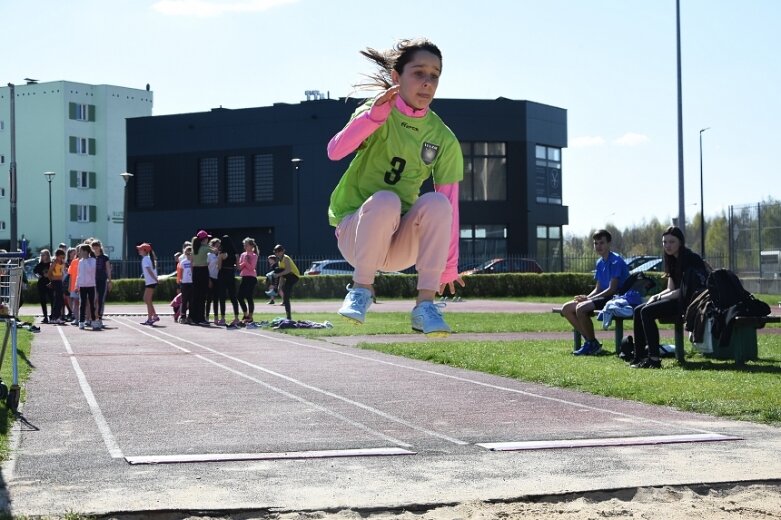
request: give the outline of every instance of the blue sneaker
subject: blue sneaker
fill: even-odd
[[[579,356],[584,355],[594,355],[598,353],[602,350],[602,345],[598,341],[594,340],[587,340],[580,349],[573,352],[573,355]]]
[[[365,288],[351,288],[347,285],[348,293],[345,298],[342,306],[339,310],[337,314],[361,324],[365,322],[366,313],[372,302],[372,296],[371,291]]]
[[[431,337],[447,337],[451,332],[450,328],[443,319],[441,309],[445,307],[444,303],[435,304],[430,301],[424,301],[413,308],[411,316],[412,320],[412,329],[418,332],[421,332]]]

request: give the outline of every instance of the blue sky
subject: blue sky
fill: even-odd
[[[674,0],[483,0],[397,0],[391,3],[368,0],[63,0],[0,1],[0,16],[5,32],[0,82],[22,83],[27,76],[42,81],[64,80],[142,88],[149,82],[155,94],[154,115],[204,111],[214,107],[241,108],[305,100],[304,91],[317,89],[334,97],[346,97],[369,65],[357,52],[364,47],[387,48],[399,37],[427,36],[441,47],[445,59],[437,97],[487,99],[501,96],[555,105],[568,110],[569,146],[563,153],[564,203],[570,207],[570,224],[564,232],[582,234],[610,222],[621,228],[655,218],[667,223],[678,211],[678,177]],[[685,185],[686,214],[689,219],[700,209],[699,129],[711,127],[703,136],[705,214],[710,218],[729,207],[780,197],[778,142],[781,126],[781,32],[781,2],[776,0],[681,0]]]

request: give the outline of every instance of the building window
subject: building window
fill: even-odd
[[[502,201],[507,200],[507,189],[506,144],[502,142],[465,142],[461,144],[464,159],[464,178],[459,188],[460,200],[471,201]]]
[[[5,221],[0,221],[0,230],[4,230],[6,229],[6,225]]]
[[[95,105],[76,103],[72,101],[69,105],[69,119],[74,120],[95,122]]]
[[[0,131],[3,131],[5,128],[5,124],[3,120],[0,120]]]
[[[459,272],[475,266],[473,264],[482,263],[487,260],[498,257],[503,257],[507,255],[507,234],[506,227],[502,225],[473,225],[461,227],[459,245],[460,253],[460,257],[465,263],[459,267]]]
[[[202,204],[215,204],[219,202],[219,166],[217,158],[204,158],[199,161],[198,192],[199,202]]]
[[[272,154],[263,154],[253,156],[253,177],[254,181],[253,198],[254,202],[268,202],[273,201],[274,195],[273,158]]]
[[[96,140],[92,138],[75,137],[71,136],[69,139],[69,149],[70,153],[86,155],[96,155]]]
[[[5,163],[5,156],[0,154],[0,164],[1,164]]]
[[[536,227],[537,249],[537,259],[542,268],[546,272],[559,272],[563,270],[563,247],[561,226],[547,226],[541,225]]]
[[[0,187],[0,198],[4,198],[6,194],[6,191],[4,187]]]
[[[137,208],[154,208],[154,168],[152,162],[140,162],[136,164],[135,176],[132,178],[135,189],[135,200]]]
[[[70,187],[84,189],[96,189],[96,172],[70,170]]]
[[[537,203],[562,205],[562,180],[561,149],[557,148],[540,145],[536,145],[535,150],[535,194]]]
[[[246,160],[244,156],[228,156],[226,162],[226,197],[228,203],[242,203],[246,201]]]
[[[96,222],[96,206],[88,205],[70,205],[71,221],[74,222]]]

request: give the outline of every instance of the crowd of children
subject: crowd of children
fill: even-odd
[[[103,250],[102,243],[93,237],[74,247],[69,247],[62,242],[53,254],[47,249],[41,250],[38,265],[33,269],[38,278],[37,287],[44,323],[63,325],[69,323],[83,329],[87,327],[97,330],[103,329],[103,316],[105,299],[111,288],[111,265],[108,257]]]
[[[207,326],[211,324],[233,328],[253,326],[255,307],[254,295],[258,280],[258,247],[254,238],[248,237],[242,240],[242,252],[237,250],[230,236],[212,237],[206,230],[200,230],[192,239],[184,242],[181,251],[175,253],[177,294],[171,303],[176,323]],[[281,286],[287,278],[284,266],[280,267],[280,261],[284,262],[284,248],[281,249],[282,260],[275,254],[268,257],[270,273],[266,275],[268,304],[274,304],[277,296],[282,295],[286,310],[289,316],[289,289],[286,296]],[[233,320],[226,320],[226,306],[230,301]],[[238,272],[240,283],[237,291],[235,277]]]
[[[255,301],[254,296],[258,280],[258,245],[253,237],[242,239],[242,252],[237,251],[230,236],[214,237],[204,230],[200,230],[192,239],[184,242],[181,251],[175,253],[177,294],[171,303],[176,323],[208,326],[212,324],[233,329],[254,324]],[[33,269],[38,279],[37,287],[44,323],[61,325],[69,323],[80,328],[102,329],[105,300],[112,283],[111,263],[99,240],[91,238],[72,248],[62,243],[53,254],[47,249],[41,250],[38,265]],[[281,245],[274,247],[274,254],[268,255],[265,294],[269,297],[267,304],[275,304],[277,296],[282,298],[287,317],[291,319],[290,298],[300,275],[297,267]],[[144,282],[143,300],[146,306],[147,318],[141,324],[152,325],[160,320],[154,305],[154,295],[158,282],[157,257],[151,244],[146,242],[136,246],[141,262],[141,269]],[[226,305],[230,301],[234,319],[226,321]],[[241,279],[237,291],[235,278],[237,273]]]

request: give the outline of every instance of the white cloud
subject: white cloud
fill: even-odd
[[[176,16],[213,17],[228,13],[261,12],[282,5],[296,2],[298,0],[243,0],[231,1],[207,0],[160,0],[152,5],[152,9],[162,14]]]
[[[605,139],[600,136],[581,136],[575,138],[570,141],[569,146],[571,148],[580,148],[598,146],[605,144]]]
[[[629,132],[618,138],[613,141],[613,145],[614,144],[621,146],[637,146],[645,143],[650,141],[650,138],[646,135]]]

